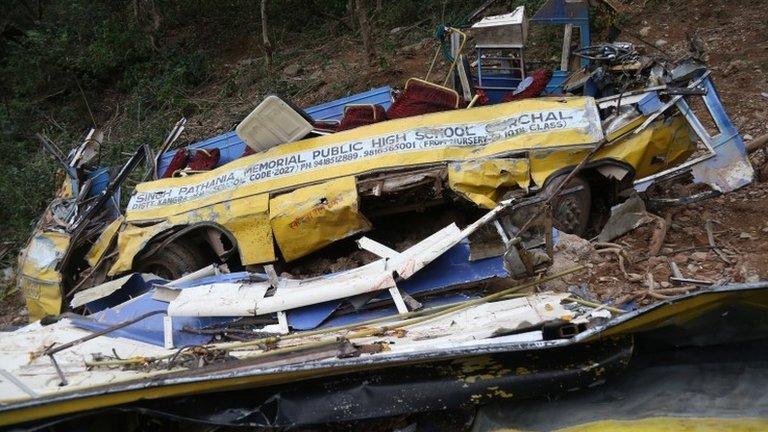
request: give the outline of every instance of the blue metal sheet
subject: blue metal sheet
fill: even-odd
[[[496,257],[475,261],[469,261],[469,243],[464,241],[449,250],[410,278],[398,283],[398,287],[408,294],[413,295],[442,290],[452,287],[464,285],[494,278],[504,278],[509,276],[503,265],[503,257]],[[288,311],[288,323],[294,330],[306,330],[318,327],[342,304],[342,300],[337,300]],[[375,300],[389,300],[389,293],[385,291],[376,296]]]
[[[551,79],[547,84],[544,91],[543,90],[543,95],[559,95],[563,94],[563,84],[567,78],[571,74],[567,71],[559,70],[554,70]]]
[[[556,24],[563,24],[583,22],[589,20],[589,6],[586,1],[576,2],[565,0],[548,0],[534,15],[529,21],[529,23]]]
[[[77,327],[93,331],[99,331],[119,323],[124,322],[149,312],[160,310],[167,311],[168,304],[151,298],[153,290],[119,305],[104,310],[88,317],[78,318],[71,318],[72,323]],[[163,315],[154,315],[136,323],[110,333],[111,337],[122,337],[160,346],[164,346],[163,321]],[[173,317],[173,334],[175,346],[195,345],[208,343],[212,338],[208,335],[198,335],[180,331],[185,326],[200,328],[211,325],[229,323],[236,318],[220,318]]]
[[[305,109],[306,113],[316,120],[340,120],[343,116],[345,106],[352,104],[377,104],[382,105],[384,109],[388,109],[392,103],[390,86],[383,86],[360,93],[318,105]]]
[[[168,303],[152,299],[153,289],[123,303],[100,311],[87,317],[79,318],[71,318],[72,323],[77,327],[93,331],[98,331],[139,316],[146,313],[159,310],[167,311]],[[207,335],[198,335],[181,331],[183,327],[200,328],[211,326],[222,326],[240,317],[173,317],[173,337],[175,346],[195,345],[209,342],[211,337]],[[115,337],[122,337],[160,346],[164,346],[163,315],[155,315],[111,333]],[[246,272],[230,273],[193,280],[185,284],[179,284],[178,288],[182,289],[217,282],[232,282],[252,278],[260,278],[259,274],[250,274]],[[112,294],[114,295],[126,288],[127,283],[119,290]],[[152,283],[147,283],[146,289],[150,289]],[[266,279],[265,275],[262,280]]]
[[[590,45],[591,39],[589,21],[589,7],[588,2],[572,2],[565,0],[548,0],[534,15],[529,21],[530,24],[557,25],[571,24],[575,27],[579,28],[580,39],[579,44],[580,48],[585,48]],[[589,65],[589,59],[581,58],[581,65],[584,67]]]
[[[522,79],[510,77],[508,74],[489,74],[487,73],[482,75],[482,86],[479,78],[475,88],[483,90],[488,97],[490,104],[502,103],[502,99],[505,95],[514,91],[520,83]]]
[[[643,115],[648,116],[659,110],[663,105],[661,101],[657,92],[651,92],[644,96],[638,103],[638,107]]]
[[[384,86],[333,101],[307,108],[305,112],[316,120],[342,120],[344,106],[350,104],[381,104],[386,110],[392,103],[390,94],[392,87]],[[217,166],[223,165],[239,158],[244,154],[246,144],[232,131],[186,146],[187,149],[209,149],[218,148],[221,153],[220,161]],[[176,151],[172,150],[164,153],[160,158],[158,168],[158,173],[164,173]]]

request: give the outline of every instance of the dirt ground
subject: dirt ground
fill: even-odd
[[[684,277],[721,283],[751,281],[768,278],[768,221],[765,216],[768,209],[768,183],[764,183],[767,177],[763,172],[767,157],[762,149],[751,157],[757,175],[754,183],[736,192],[698,203],[660,213],[672,219],[660,255],[650,258],[648,254],[653,228],[645,226],[615,241],[627,254],[625,261],[626,274],[620,270],[616,253],[591,253],[581,261],[590,267],[587,271],[566,279],[570,285],[587,284],[597,300],[619,304],[634,300],[641,305],[666,296],[684,291],[671,286],[668,281],[671,272],[669,262],[676,262]],[[621,26],[624,31],[620,38],[644,46],[640,39],[654,45],[674,59],[682,57],[689,53],[692,45],[701,49],[712,71],[714,81],[727,110],[746,142],[768,132],[768,33],[755,27],[768,14],[768,3],[761,1],[650,1],[617,2],[626,17]],[[710,248],[705,227],[709,219],[719,253]],[[649,293],[648,273],[652,274],[655,292]],[[645,45],[646,52],[661,54],[659,50]]]
[[[669,290],[670,261],[677,263],[684,276],[716,282],[733,281],[749,281],[768,278],[768,221],[764,216],[768,209],[768,184],[759,181],[768,177],[761,172],[768,157],[762,149],[751,157],[759,177],[753,184],[737,192],[671,211],[670,225],[659,256],[647,257],[652,228],[647,226],[615,241],[617,247],[626,251],[625,272],[620,269],[616,252],[589,252],[583,261],[591,267],[587,271],[566,280],[569,285],[588,284],[596,300],[617,303],[635,300],[640,305],[666,296]],[[619,26],[624,30],[619,39],[635,43],[649,52],[668,55],[671,59],[681,58],[694,47],[704,54],[727,110],[747,141],[768,132],[768,34],[764,20],[768,13],[768,2],[759,0],[715,1],[693,0],[650,0],[621,2],[613,0],[624,16]],[[368,72],[357,43],[351,36],[318,47],[307,55],[302,67],[291,79],[306,84],[306,91],[297,104],[304,106],[335,98],[341,93],[361,91],[373,86],[387,84],[400,87],[408,77],[424,75],[437,43],[427,38],[429,30],[414,28],[425,35],[423,41],[398,48],[391,56],[397,66],[393,72]],[[237,114],[250,109],[254,98],[245,95],[231,101],[222,101],[220,112],[208,113],[206,118],[190,118],[187,140],[202,139],[227,130]],[[21,324],[27,319],[22,294],[15,292],[5,297],[0,304],[0,328]],[[230,61],[222,66],[222,74],[236,73],[238,68],[248,67],[247,57],[235,49],[226,54]],[[215,97],[218,92],[215,83],[197,90],[195,98]],[[705,225],[710,220],[718,251],[709,248]],[[653,276],[653,292],[649,292],[648,272]]]

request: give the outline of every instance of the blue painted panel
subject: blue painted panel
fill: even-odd
[[[87,178],[92,180],[91,186],[88,192],[88,197],[91,198],[98,196],[106,189],[110,181],[110,173],[108,168],[104,167],[97,167],[92,171],[86,173]],[[120,202],[121,188],[118,187],[113,194],[113,199],[109,201],[106,205],[110,210],[112,219],[121,216],[119,205]],[[78,191],[78,187],[74,187],[73,190]],[[77,182],[73,182],[73,186],[77,184]]]
[[[392,103],[390,93],[392,87],[384,86],[361,93],[318,105],[305,109],[306,113],[316,120],[342,120],[344,106],[350,104],[381,104],[386,110]],[[218,148],[222,154],[218,166],[223,165],[241,157],[247,145],[232,131],[186,146],[187,149],[209,149]],[[163,154],[159,160],[158,173],[164,173],[176,151],[172,150]]]
[[[653,92],[644,96],[638,103],[638,108],[642,114],[648,116],[657,111],[664,105],[660,100],[657,92]]]
[[[391,94],[391,87],[386,86],[371,89],[371,90],[335,100],[305,109],[306,113],[316,120],[339,120],[343,117],[344,107],[351,104],[377,104],[382,105],[386,110],[392,105]]]
[[[77,327],[93,331],[99,331],[119,323],[124,322],[146,313],[159,310],[167,311],[168,304],[151,298],[153,290],[117,306],[102,311],[85,318],[71,318],[72,323]],[[163,314],[158,314],[111,333],[110,336],[126,338],[160,346],[164,346],[163,321]],[[208,343],[212,337],[208,335],[198,335],[180,331],[185,326],[200,328],[211,325],[230,322],[237,318],[217,318],[173,317],[174,343],[177,347],[188,345],[195,345]]]
[[[482,80],[482,85],[478,84],[477,83],[476,88],[481,89],[485,92],[489,99],[489,104],[494,104],[501,103],[503,96],[514,91],[522,80],[518,78],[511,78],[506,75],[494,75],[484,74]]]
[[[753,172],[746,151],[745,144],[737,129],[726,112],[718,93],[710,77],[706,77],[701,84],[707,91],[703,98],[706,105],[720,132],[711,137],[700,120],[683,99],[678,102],[679,110],[692,125],[706,134],[715,154],[711,157],[696,164],[691,168],[699,173],[693,177],[695,182],[709,184],[715,189],[721,192],[727,192],[747,185],[752,182]],[[655,181],[651,179],[635,183],[635,189],[642,192]],[[741,165],[746,168],[733,173],[733,167]]]
[[[554,70],[551,79],[547,84],[543,93],[543,95],[559,95],[563,94],[563,84],[569,75],[569,72],[561,70]]]
[[[154,288],[123,303],[100,311],[85,318],[72,318],[72,323],[77,327],[93,331],[98,331],[139,316],[146,313],[159,310],[167,311],[168,303],[152,299]],[[202,328],[209,326],[221,326],[240,318],[236,317],[173,317],[173,335],[175,347],[208,343],[212,337],[205,335],[198,335],[181,331],[183,327]],[[163,319],[163,314],[158,314],[109,334],[113,336],[126,338],[160,346],[164,346]],[[223,283],[255,278],[261,280],[265,280],[266,276],[244,272],[237,272],[198,279],[178,286],[182,289],[217,282]],[[132,289],[137,288],[126,283],[121,290],[114,293],[109,297],[117,295],[124,289]],[[149,290],[152,285],[150,281],[145,288]],[[126,291],[118,295],[125,296]],[[139,281],[143,281],[139,276]]]
[[[412,277],[397,284],[406,293],[413,295],[437,291],[494,278],[508,277],[501,256],[470,262],[469,257],[469,244],[465,241],[450,249]],[[72,318],[74,326],[93,331],[97,331],[152,311],[161,310],[166,311],[169,304],[152,299],[153,290],[149,282],[145,288],[145,292],[119,305],[104,309],[86,318]],[[222,326],[237,319],[237,317],[173,317],[174,343],[178,346],[207,343],[211,338],[206,335],[197,335],[180,331],[183,327],[200,328],[211,326]],[[343,300],[338,300],[287,311],[289,326],[296,330],[305,330],[319,327],[342,304]],[[163,346],[163,315],[156,315],[110,334],[156,345]],[[181,289],[217,282],[233,282],[248,279],[267,280],[265,275],[238,272],[198,279],[187,284],[179,284]],[[363,321],[385,313],[397,313],[390,307],[373,311],[362,311],[349,315],[341,321],[328,321],[335,323],[355,319]],[[389,294],[385,290],[376,297],[377,300],[389,300]],[[130,289],[135,292],[126,282],[123,289]],[[126,297],[127,291],[121,293],[122,298]],[[454,293],[447,298],[457,298]]]

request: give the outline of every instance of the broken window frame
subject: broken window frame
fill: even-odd
[[[634,184],[637,191],[643,191],[656,181],[663,180],[678,176],[688,172],[690,168],[718,156],[718,149],[726,144],[739,137],[739,132],[728,118],[718,94],[710,77],[711,72],[707,70],[704,74],[689,85],[688,88],[693,88],[703,84],[705,93],[702,97],[705,103],[705,107],[714,120],[721,133],[717,135],[711,136],[685,100],[682,95],[677,95],[648,119],[645,123],[636,129],[634,133],[640,133],[645,127],[671,107],[676,106],[694,132],[705,146],[709,153],[690,160],[684,163],[647,177],[636,180]]]

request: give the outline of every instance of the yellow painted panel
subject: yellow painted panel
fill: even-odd
[[[125,224],[118,235],[117,247],[119,252],[117,259],[109,270],[107,275],[112,276],[121,274],[132,270],[134,258],[149,242],[154,236],[172,227],[172,223],[165,221],[146,227],[141,227],[129,224]]]
[[[517,186],[527,190],[530,183],[529,165],[527,159],[485,159],[451,163],[448,167],[448,184],[451,189],[483,208],[490,209],[495,208],[506,189]]]
[[[225,228],[236,238],[242,263],[248,265],[275,261],[275,254],[269,218],[269,196],[263,195],[222,203],[170,217],[165,221],[144,227],[126,224],[118,236],[118,258],[109,271],[110,277],[132,270],[135,257],[140,253],[155,236],[166,230],[179,226],[185,226],[203,222],[212,222]]]
[[[264,194],[259,196],[236,200],[229,203],[230,217],[219,222],[233,234],[237,240],[241,261],[245,265],[249,265],[270,262],[276,260],[273,236],[269,218],[269,194]]]
[[[216,204],[171,217],[167,220],[172,226],[183,225],[190,225],[202,222],[211,222],[220,225],[232,233],[237,240],[242,263],[248,265],[274,261],[275,257],[271,227],[269,221],[269,194],[265,194]]]
[[[589,148],[603,138],[596,106],[592,98],[569,97],[565,98],[540,98],[476,108],[444,112],[388,121],[337,133],[303,140],[275,147],[267,151],[239,159],[211,171],[188,177],[165,179],[139,184],[128,206],[127,221],[154,220],[224,202],[268,192],[288,190],[336,178],[395,168],[488,158],[521,153],[531,149],[571,147]]]
[[[634,168],[636,180],[651,175],[678,164],[690,156],[695,148],[685,121],[681,116],[676,116],[669,119],[657,121],[638,134],[630,133],[606,145],[593,157],[592,161],[605,160],[612,160],[622,162]],[[530,156],[531,176],[535,184],[542,186],[549,177],[556,172],[565,168],[576,166],[588,153],[589,149],[548,149],[531,151]]]
[[[557,432],[756,432],[768,430],[768,419],[752,418],[689,418],[667,417],[659,417],[634,420],[605,420],[561,429]]]
[[[108,250],[110,245],[117,234],[125,219],[122,215],[111,222],[99,236],[98,238],[86,255],[86,260],[91,267],[95,266],[103,257]]]
[[[286,261],[290,261],[306,255],[335,241],[370,229],[371,225],[365,217],[359,213],[356,182],[354,177],[346,177],[299,189],[273,198],[270,203],[270,218],[275,238]]]
[[[19,257],[19,276],[17,280],[18,287],[24,295],[28,310],[30,321],[35,321],[46,315],[57,315],[61,312],[62,296],[60,283],[61,277],[56,267],[66,251],[71,237],[67,234],[53,231],[45,232],[38,231],[32,238],[25,249],[21,253]]]

